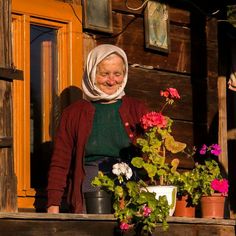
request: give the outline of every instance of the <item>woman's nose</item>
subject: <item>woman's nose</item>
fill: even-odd
[[[111,74],[110,74],[108,78],[107,83],[111,85],[115,84],[115,76]]]

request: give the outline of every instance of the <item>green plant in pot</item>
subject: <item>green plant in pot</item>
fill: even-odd
[[[141,153],[141,157],[134,157],[131,162],[136,168],[141,169],[148,175],[148,179],[150,183],[163,185],[168,184],[169,176],[175,173],[177,169],[179,162],[178,158],[173,159],[171,163],[167,163],[166,158],[169,152],[173,157],[173,155],[183,151],[186,147],[186,144],[175,140],[171,133],[172,133],[172,126],[173,120],[169,117],[163,115],[163,111],[166,106],[174,103],[174,99],[178,99],[180,98],[179,94],[177,90],[173,88],[170,88],[165,91],[161,91],[161,96],[165,98],[165,102],[160,112],[151,112],[145,115],[141,119],[141,127],[143,128],[144,132],[143,136],[137,139],[137,147],[140,148]]]
[[[198,190],[200,188],[200,184],[197,180],[197,178],[200,176],[196,172],[189,170],[190,171],[185,171],[176,173],[176,174],[171,176],[169,180],[171,184],[177,186],[177,193],[179,197],[185,196],[187,197],[186,201],[187,200],[189,206],[195,206],[199,204],[199,202],[201,195]]]
[[[197,179],[199,175],[195,172],[191,170],[187,170],[189,171],[176,172],[175,175],[170,176],[169,180],[173,185],[177,186],[177,196],[176,207],[174,215],[176,216],[185,217],[195,217],[195,208],[199,203],[201,195],[198,190],[200,186],[200,184],[198,180]]]
[[[161,221],[164,231],[168,228],[167,220],[166,220],[169,213],[169,208],[167,200],[165,196],[156,199],[155,194],[143,190],[146,186],[145,182],[141,180],[137,181],[132,179],[132,170],[128,164],[122,162],[114,165],[112,171],[114,177],[105,175],[101,172],[99,172],[97,177],[92,181],[92,185],[101,187],[104,190],[113,194],[113,200],[114,216],[118,219],[119,227],[123,232],[133,227],[136,232],[152,233]]]
[[[221,151],[219,144],[213,144],[208,147],[204,143],[199,151],[195,150],[191,156],[194,156],[198,158],[198,160],[195,160],[195,167],[191,170],[186,171],[182,172],[177,172],[170,177],[169,181],[178,188],[178,194],[179,198],[184,197],[186,200],[188,207],[194,206],[193,207],[197,206],[200,202],[203,196],[208,196],[212,195],[216,191],[224,193],[228,191],[228,184],[227,180],[223,178],[221,173],[221,169],[218,162],[215,157],[219,155]],[[214,186],[214,183],[220,185],[223,187],[219,187],[218,188]]]
[[[228,184],[227,180],[223,177],[222,173],[217,157],[221,152],[220,146],[217,144],[213,144],[209,146],[208,146],[204,144],[201,148],[199,152],[201,156],[201,158],[196,163],[195,167],[192,171],[195,176],[196,176],[196,180],[199,182],[199,186],[198,191],[199,198],[204,195],[209,196],[216,192],[216,191],[221,193],[223,194],[227,194],[228,190]],[[222,182],[222,188],[218,189],[214,187],[214,183],[218,182],[216,181]]]
[[[141,118],[140,124],[143,129],[143,135],[137,139],[136,145],[140,150],[140,155],[133,158],[131,162],[133,166],[137,168],[140,177],[150,185],[148,188],[149,191],[153,191],[153,186],[158,186],[158,190],[155,191],[158,196],[158,191],[163,191],[162,188],[171,184],[170,180],[173,175],[177,175],[178,171],[177,170],[179,163],[179,159],[175,157],[186,148],[186,144],[175,140],[172,134],[172,128],[173,120],[169,117],[163,115],[163,112],[166,107],[174,103],[174,99],[178,99],[180,98],[179,94],[177,90],[173,88],[169,88],[166,90],[160,92],[161,96],[165,98],[165,102],[159,113],[154,111],[146,114]],[[174,210],[175,200],[177,200],[170,197],[173,200],[168,200],[171,207],[170,215],[172,215]],[[175,195],[174,198],[176,198],[176,187],[173,187],[173,191],[169,194]],[[172,157],[172,161],[169,163],[167,160],[168,155]]]
[[[213,144],[209,146],[204,144],[201,148],[199,152],[201,156],[196,164],[195,169],[194,167],[193,172],[197,177],[197,181],[199,182],[198,195],[201,201],[201,205],[203,217],[210,218],[223,218],[224,214],[224,208],[225,196],[227,196],[229,187],[227,179],[223,177],[223,172],[217,157],[221,152],[221,147],[217,144]],[[221,202],[221,206],[219,210],[219,215],[216,214],[218,208],[214,208],[220,205],[219,201]],[[217,205],[213,204],[213,201],[217,201]],[[206,217],[205,215],[204,211],[207,211]],[[212,208],[212,212],[208,211]]]

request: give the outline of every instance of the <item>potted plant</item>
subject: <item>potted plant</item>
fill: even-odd
[[[133,166],[139,170],[139,176],[147,181],[149,186],[146,189],[149,191],[154,191],[157,197],[163,194],[163,192],[167,193],[169,190],[170,194],[166,196],[171,207],[170,216],[174,212],[176,196],[176,186],[170,186],[171,182],[170,183],[171,176],[177,174],[177,169],[179,162],[179,158],[174,158],[171,163],[168,163],[166,159],[167,155],[173,156],[178,153],[183,152],[186,147],[186,144],[175,140],[172,134],[172,128],[173,120],[169,117],[163,115],[163,110],[169,105],[173,104],[175,99],[180,99],[180,96],[177,90],[173,88],[169,88],[166,90],[160,92],[161,96],[165,98],[165,102],[160,111],[158,112],[153,111],[149,113],[144,115],[141,119],[141,126],[143,129],[143,136],[138,138],[136,141],[137,142],[137,146],[140,150],[141,155],[133,158],[131,162]],[[161,192],[159,195],[159,190]]]
[[[217,160],[215,159],[221,152],[220,146],[217,144],[213,144],[207,147],[204,143],[198,152],[194,147],[193,153],[189,156],[195,156],[199,159],[195,161],[195,167],[191,170],[185,171],[181,173],[177,172],[171,176],[169,180],[173,185],[177,186],[177,202],[176,207],[175,216],[195,217],[195,212],[194,208],[201,202],[202,212],[205,218],[205,209],[203,201],[209,198],[219,199],[219,195],[221,195],[220,199],[224,202],[225,195],[227,195],[228,189],[228,181],[222,177],[221,169]],[[209,204],[207,202],[206,209],[211,209]],[[221,210],[225,208],[222,206]],[[197,155],[200,154],[200,157]],[[218,192],[218,194],[214,193]],[[222,218],[222,212],[221,215]]]
[[[99,172],[97,177],[92,181],[92,186],[98,186],[108,192],[111,192],[113,195],[113,200],[114,216],[118,219],[119,225],[120,230],[125,231],[132,228],[139,234],[144,233],[142,232],[152,233],[155,228],[161,221],[164,231],[168,228],[167,220],[166,220],[169,213],[169,208],[167,200],[165,196],[163,196],[158,199],[156,198],[154,193],[148,192],[143,190],[146,186],[145,182],[141,180],[137,181],[132,178],[133,173],[131,169],[128,164],[122,162],[114,165],[112,171],[112,176],[105,175],[101,172]]]
[[[190,171],[184,171],[180,173],[178,172],[174,175],[171,176],[170,181],[173,185],[177,186],[177,195],[176,206],[174,214],[175,216],[184,217],[195,217],[195,207],[199,204],[201,195],[198,191],[199,187],[200,189],[200,184],[197,180],[198,175],[193,171],[189,170]]]
[[[229,187],[227,178],[223,178],[222,174],[221,169],[218,162],[214,157],[218,156],[221,152],[220,146],[217,144],[213,144],[209,146],[204,144],[201,148],[199,153],[204,157],[204,160],[200,160],[200,162],[196,164],[196,166],[193,170],[194,174],[197,176],[197,180],[200,186],[198,190],[199,197],[201,198],[201,205],[202,217],[207,218],[224,218],[224,211],[225,197],[227,196]],[[218,206],[219,208],[219,213],[218,210]]]

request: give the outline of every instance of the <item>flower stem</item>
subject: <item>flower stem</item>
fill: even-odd
[[[168,103],[169,102],[166,102],[161,109],[160,112],[161,114],[163,112]]]

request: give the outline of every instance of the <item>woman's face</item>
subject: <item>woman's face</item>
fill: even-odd
[[[112,54],[100,62],[97,66],[96,75],[96,87],[100,89],[103,92],[109,95],[111,95],[115,93],[119,88],[122,84],[124,79],[125,68],[124,63],[121,57],[115,54]]]
[[[236,74],[234,71],[232,74],[231,72],[230,78],[228,82],[228,88],[231,90],[236,91]]]

